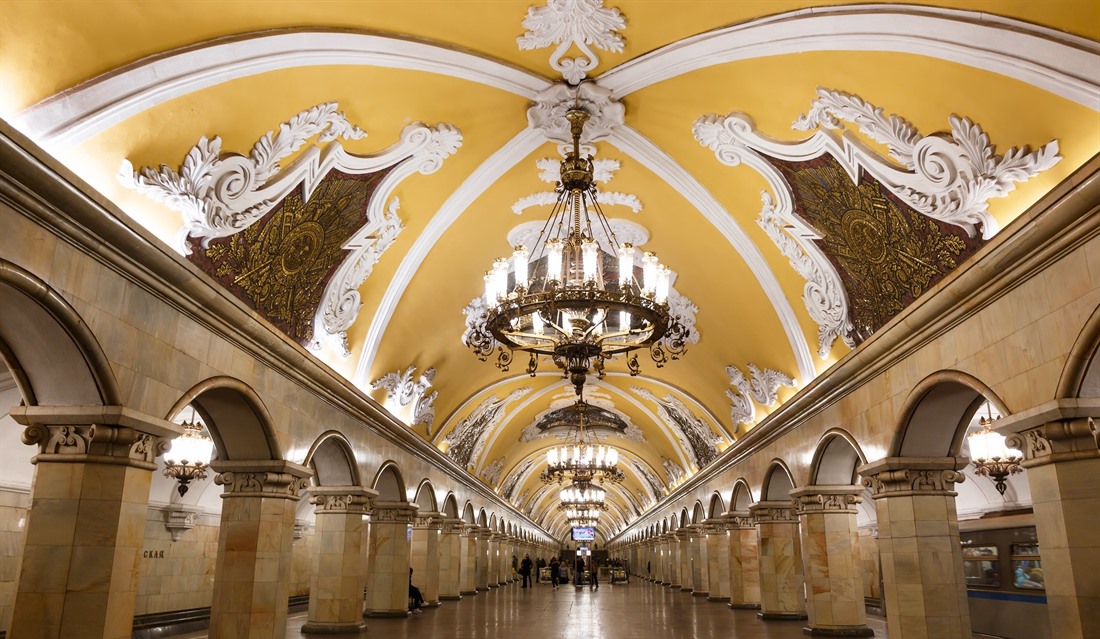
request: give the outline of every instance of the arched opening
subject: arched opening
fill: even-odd
[[[303,463],[313,471],[312,484],[319,486],[362,486],[359,470],[351,444],[342,434],[336,431],[327,431],[318,437],[307,453]]]
[[[762,501],[789,501],[790,493],[795,487],[791,473],[786,464],[780,460],[773,460],[768,468],[761,491]]]
[[[451,519],[459,519],[459,514],[457,500],[454,493],[448,493],[444,501],[442,510],[441,511],[445,516]],[[472,521],[467,521],[467,523],[472,523]]]
[[[691,523],[694,524],[700,524],[704,522],[706,518],[705,511],[701,502],[697,501],[695,504],[693,509]]]
[[[471,502],[467,501],[465,505],[462,512],[462,517],[463,521],[467,524],[473,525],[476,521],[474,508]]]
[[[739,478],[735,483],[730,499],[730,510],[736,512],[743,512],[747,513],[749,507],[753,502],[752,494],[747,482],[744,478]]]
[[[719,493],[715,492],[711,497],[708,512],[708,518],[713,519],[722,517],[726,509],[722,499]]]
[[[851,435],[842,430],[836,429],[825,434],[820,441],[811,464],[810,485],[854,485],[858,483],[858,474],[856,469],[868,461]]]
[[[180,418],[189,406],[196,410],[215,444],[217,459],[237,461],[246,460],[282,460],[283,456],[268,412],[258,394],[245,383],[232,377],[218,376],[203,381],[191,388],[168,412],[166,418],[174,421]]]
[[[390,503],[407,501],[407,493],[404,481],[399,469],[395,462],[389,461],[382,465],[372,484],[372,489],[378,492],[377,501]]]
[[[438,512],[435,490],[429,479],[423,479],[419,485],[415,496],[414,501],[419,507],[418,513],[433,513]]]
[[[907,401],[891,447],[891,457],[948,457],[958,455],[962,447],[964,435],[972,419],[988,398],[999,415],[1007,414],[1004,405],[988,387],[972,376],[956,371],[942,371],[926,378],[914,390]]]
[[[1071,350],[1058,384],[1057,398],[1085,397],[1092,398],[1100,397],[1100,345],[1100,307],[1097,307],[1089,318]]]

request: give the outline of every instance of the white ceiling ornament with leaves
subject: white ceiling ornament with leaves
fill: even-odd
[[[429,368],[419,375],[415,375],[416,366],[410,366],[404,371],[390,372],[371,383],[371,389],[385,389],[386,395],[385,406],[393,412],[399,409],[412,405],[408,423],[412,425],[426,425],[430,434],[435,418],[434,404],[439,391],[428,392],[432,387],[437,372],[435,368]]]
[[[599,64],[599,58],[589,45],[606,51],[619,52],[623,49],[623,38],[615,32],[626,27],[626,22],[618,9],[603,7],[603,0],[548,0],[545,7],[530,7],[522,25],[529,31],[516,39],[521,50],[541,49],[556,45],[550,57],[550,66],[572,84],[577,84]],[[564,56],[573,46],[580,50],[581,55],[572,58]]]
[[[834,266],[814,242],[822,236],[795,214],[792,191],[783,176],[764,156],[794,161],[806,160],[827,153],[835,159],[856,184],[863,169],[913,209],[933,219],[958,226],[974,237],[980,226],[983,238],[993,237],[998,223],[988,212],[988,199],[1004,196],[1020,183],[1055,165],[1060,159],[1057,141],[1051,141],[1035,152],[1014,147],[999,157],[981,127],[968,119],[950,115],[951,139],[938,135],[922,136],[907,120],[897,115],[886,116],[883,110],[850,93],[820,88],[809,112],[797,118],[791,128],[805,130],[821,127],[810,138],[799,142],[783,142],[761,133],[750,116],[736,112],[726,116],[704,115],[697,119],[692,131],[700,144],[713,151],[720,163],[733,167],[745,164],[763,175],[773,192],[762,194],[763,206],[757,221],[806,282],[803,299],[810,314],[819,327],[819,356],[826,358],[837,336],[854,348],[845,289]],[[884,157],[844,129],[844,121],[855,123],[861,133],[888,147],[890,158]]]
[[[778,400],[778,388],[783,387],[796,387],[796,380],[782,372],[771,369],[761,369],[750,362],[747,367],[749,371],[748,377],[737,366],[729,365],[726,370],[731,384],[737,392],[726,390],[727,395],[731,401],[731,417],[735,427],[740,423],[754,423],[756,419],[756,410],[752,400],[766,407],[774,406]]]
[[[447,447],[447,455],[464,467],[467,467],[480,451],[480,445],[486,432],[504,419],[506,406],[531,392],[532,388],[528,386],[514,389],[502,399],[493,396],[480,403],[466,419],[461,420],[443,440]]]
[[[725,436],[716,434],[704,420],[698,417],[676,396],[667,394],[661,399],[644,387],[632,386],[630,390],[640,397],[658,405],[658,414],[665,423],[676,431],[680,437],[683,449],[689,452],[692,460],[697,469],[701,469],[715,459],[719,452],[716,444],[726,441]]]
[[[398,215],[399,199],[390,197],[395,189],[409,174],[433,174],[462,144],[462,134],[454,125],[440,124],[430,127],[418,122],[406,126],[397,143],[375,155],[349,154],[337,140],[363,138],[367,134],[348,120],[333,101],[302,111],[259,138],[247,156],[222,151],[220,137],[201,137],[186,155],[178,171],[164,164],[135,170],[128,160],[121,161],[118,179],[124,185],[168,206],[182,215],[182,225],[175,239],[175,248],[183,255],[191,254],[190,238],[198,238],[205,249],[212,239],[235,235],[259,221],[295,189],[301,188],[303,203],[308,201],[318,183],[333,170],[351,174],[371,173],[393,167],[373,192],[368,205],[366,224],[344,245],[350,252],[325,288],[315,319],[311,350],[320,350],[327,341],[343,358],[351,355],[346,333],[362,310],[359,289],[404,227]],[[296,153],[297,157],[284,168],[279,162]],[[313,137],[317,143],[301,149]]]

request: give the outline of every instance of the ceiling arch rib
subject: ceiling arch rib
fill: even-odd
[[[235,79],[293,67],[337,64],[373,66],[431,72],[469,80],[532,99],[551,84],[548,80],[500,61],[446,47],[384,34],[325,31],[291,31],[280,33],[269,32],[224,38],[151,56],[85,82],[70,90],[42,101],[17,114],[13,121],[16,126],[48,148],[55,149],[74,146],[135,115],[177,97]]]
[[[619,98],[649,86],[707,66],[748,59],[814,51],[883,51],[924,55],[998,73],[1027,83],[1100,111],[1100,84],[1096,80],[1098,43],[1060,31],[988,13],[932,7],[892,8],[876,5],[804,9],[734,25],[685,39],[629,61],[600,75],[596,80]]]

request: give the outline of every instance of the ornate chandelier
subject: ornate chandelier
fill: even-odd
[[[645,252],[636,268],[634,245],[619,242],[597,201],[592,156],[581,157],[580,135],[590,115],[582,108],[568,110],[573,146],[561,163],[556,203],[534,246],[515,246],[511,259],[499,257],[485,276],[486,319],[483,327],[466,336],[467,344],[483,362],[497,350],[497,367],[507,371],[516,350],[530,353],[527,373],[535,374],[539,356],[550,356],[580,393],[587,375],[593,371],[602,379],[605,359],[646,347],[658,367],[685,352],[688,331],[668,310],[670,272],[653,253]],[[626,362],[631,375],[637,375],[641,369],[635,353]]]
[[[561,484],[568,480],[577,485],[585,486],[594,481],[603,482],[621,483],[625,478],[623,471],[617,467],[618,451],[611,446],[599,445],[593,435],[591,443],[586,428],[588,404],[579,398],[576,404],[579,419],[576,443],[550,448],[547,453],[547,466],[540,474],[540,480],[546,484],[554,483]]]
[[[1009,475],[1021,472],[1022,455],[1020,451],[1008,448],[1005,443],[1006,438],[992,429],[994,422],[989,402],[987,405],[987,417],[981,417],[979,421],[981,430],[968,434],[968,442],[976,474],[989,477],[993,481],[998,492],[1003,496],[1007,488],[1006,479]]]
[[[607,512],[608,508],[605,502],[606,496],[606,491],[596,486],[587,486],[575,484],[562,490],[559,495],[560,501],[559,508],[565,510],[572,508],[579,509],[596,509]]]
[[[579,519],[590,520],[598,520],[601,510],[597,508],[581,508],[559,504],[559,509],[564,511],[567,519],[571,521]]]
[[[197,418],[197,413],[192,406],[190,419],[183,421],[184,434],[173,440],[169,451],[164,454],[165,467],[164,476],[178,481],[177,491],[181,497],[187,492],[191,481],[205,479],[207,469],[213,453],[214,445],[211,439],[204,434],[202,424]]]

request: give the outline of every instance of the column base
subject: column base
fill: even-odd
[[[681,584],[673,583],[667,585],[672,589],[676,590],[681,588]]]
[[[713,596],[707,596],[707,600],[711,602],[728,602],[730,597]]]
[[[764,620],[807,620],[808,618],[807,614],[803,612],[782,613],[776,612],[759,612],[757,615],[758,618]]]
[[[425,602],[422,607],[434,608],[439,607],[441,606],[441,602],[437,600],[438,601],[430,602]]]
[[[728,603],[728,607],[732,609],[737,609],[760,610],[760,603]]]
[[[357,633],[366,631],[367,627],[366,623],[338,623],[316,622],[308,622],[301,627],[301,633],[326,634],[351,633]]]
[[[408,610],[403,610],[399,611],[393,610],[369,610],[364,613],[364,617],[371,618],[373,617],[378,618],[397,618],[406,617],[410,614]]]
[[[659,585],[666,586],[670,586],[672,585],[671,582],[663,581],[657,583],[661,584]]]
[[[692,590],[692,596],[695,597],[708,597],[710,592],[706,591],[696,591]]]
[[[461,600],[463,594],[477,594],[476,593],[464,593],[457,595],[440,595],[440,601],[456,601]]]
[[[685,587],[681,586],[680,589],[683,592],[691,592],[692,590],[693,589],[689,586],[690,587]]]
[[[475,596],[479,593],[476,589],[474,590],[460,591],[460,597],[463,596]]]
[[[477,592],[485,592],[489,590],[489,586],[478,586],[477,588]]]
[[[834,637],[870,637],[874,636],[874,631],[866,626],[855,626],[831,628],[816,628],[807,626],[803,628],[803,633],[811,636]]]
[[[489,585],[488,583],[486,590],[491,589],[495,589],[500,587],[500,585],[496,583],[490,583]]]

